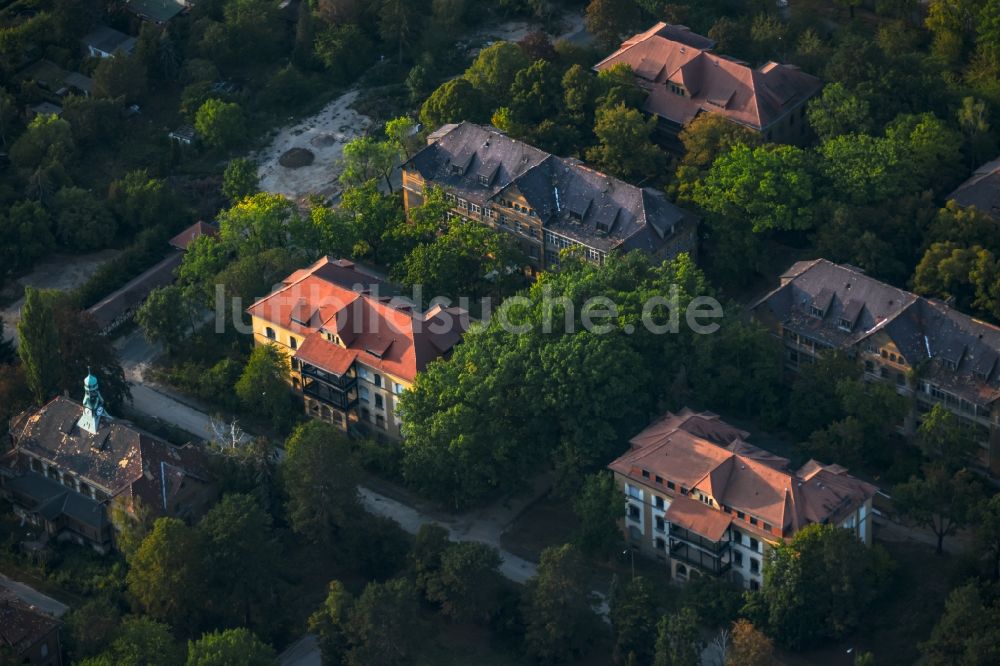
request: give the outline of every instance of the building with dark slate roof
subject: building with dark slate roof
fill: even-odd
[[[952,192],[948,198],[964,208],[972,207],[1000,222],[1000,157],[977,168],[973,175]]]
[[[57,397],[42,407],[26,411],[11,421],[10,433],[13,450],[0,460],[0,490],[14,505],[16,512],[33,524],[43,527],[48,538],[86,544],[105,553],[114,545],[109,511],[114,505],[135,516],[141,509],[154,516],[171,516],[189,519],[201,514],[215,495],[209,480],[205,455],[191,445],[176,447],[138,428],[129,422],[109,416],[104,410],[96,378],[89,374],[85,381],[85,396],[82,403],[66,397]]]
[[[20,598],[10,591],[0,587],[0,662],[5,663],[30,664],[36,666],[61,666],[62,660],[59,636],[60,622]],[[8,663],[7,657],[12,658]]]
[[[786,367],[792,371],[813,363],[827,349],[842,349],[859,358],[867,380],[892,382],[901,395],[913,397],[914,409],[904,427],[911,433],[923,415],[939,403],[958,416],[979,444],[978,464],[992,475],[1000,475],[1000,367],[1000,328],[961,313],[937,300],[923,298],[868,277],[859,269],[821,259],[795,263],[780,279],[780,286],[751,307],[755,316],[783,341]]]
[[[480,222],[514,235],[535,272],[557,263],[560,249],[580,246],[589,260],[600,264],[609,253],[640,250],[658,259],[670,259],[683,252],[696,254],[698,216],[670,203],[663,194],[651,188],[640,188],[589,168],[577,160],[558,157],[507,136],[496,129],[466,122],[456,125],[446,125],[428,137],[428,145],[403,165],[404,202],[408,211],[423,204],[427,187],[442,187],[453,206],[451,215]]]

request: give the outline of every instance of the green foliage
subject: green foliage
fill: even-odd
[[[332,580],[328,586],[328,593],[322,606],[310,616],[308,623],[309,631],[317,636],[324,662],[330,664],[338,665],[344,663],[344,656],[349,646],[349,640],[346,630],[346,625],[355,600],[353,596],[339,580]]]
[[[839,136],[848,135],[868,134],[872,129],[872,121],[868,101],[851,93],[842,83],[834,82],[823,87],[822,94],[809,102],[807,114],[810,126],[822,141],[827,141]]]
[[[420,624],[416,594],[411,582],[403,577],[383,583],[369,583],[353,605],[344,628],[348,636],[351,646],[346,655],[346,666],[401,666],[412,663],[414,653],[421,641]]]
[[[952,470],[958,470],[973,461],[977,447],[974,433],[970,428],[963,427],[958,417],[938,402],[924,416],[917,431],[916,441],[924,455]]]
[[[814,363],[801,368],[793,384],[789,395],[788,424],[793,433],[802,438],[806,438],[812,433],[826,427],[835,421],[846,416],[837,392],[837,388],[841,381],[859,379],[861,372],[858,362],[842,351],[832,350],[825,353]]]
[[[223,174],[222,193],[234,204],[246,198],[259,192],[259,180],[256,163],[248,158],[236,158],[229,161]]]
[[[112,182],[109,189],[108,202],[122,228],[137,231],[160,225],[171,227],[179,226],[184,220],[180,205],[174,193],[164,180],[151,177],[146,169],[128,172],[123,178]]]
[[[719,155],[727,153],[739,143],[754,148],[762,142],[759,134],[729,120],[723,116],[711,113],[704,113],[697,116],[686,124],[678,136],[684,147],[682,165],[699,169],[708,169]]]
[[[591,0],[586,9],[585,16],[585,24],[589,33],[595,36],[601,46],[607,50],[612,50],[618,47],[622,37],[637,25],[639,17],[639,8],[633,0]]]
[[[378,141],[369,136],[363,136],[352,140],[345,145],[343,151],[343,170],[339,181],[346,187],[358,187],[373,179],[383,179],[390,192],[392,192],[391,174],[395,168],[398,157],[398,149],[394,144],[388,141]]]
[[[54,210],[55,230],[56,239],[61,245],[76,251],[94,250],[106,246],[116,237],[116,222],[103,202],[87,190],[76,187],[63,187],[54,196],[52,205]]]
[[[684,584],[679,603],[682,608],[690,608],[697,616],[699,625],[711,628],[723,628],[729,626],[740,614],[744,601],[744,589],[723,577],[705,576],[692,577]]]
[[[199,533],[176,518],[159,518],[154,524],[152,530],[142,543],[130,563],[127,579],[129,594],[150,618],[166,622],[175,627],[193,628],[198,625],[204,603],[202,580],[205,571],[202,559],[203,548]]]
[[[657,633],[653,666],[698,666],[701,662],[700,655],[703,648],[703,643],[699,637],[696,614],[689,608],[683,608],[676,613],[661,618],[657,626]]]
[[[457,78],[444,83],[435,90],[426,100],[421,107],[419,117],[425,127],[435,129],[447,123],[456,123],[468,120],[475,121],[484,117],[486,105],[482,98],[482,94],[474,85],[464,78]]]
[[[750,598],[744,612],[757,627],[766,627],[769,634],[782,644],[797,649],[812,645],[819,639],[839,639],[856,630],[864,620],[865,613],[884,590],[891,566],[884,551],[878,546],[866,546],[852,532],[833,525],[810,524],[795,534],[790,542],[777,544],[768,550],[764,566],[764,583],[760,592]]]
[[[57,389],[59,370],[59,361],[52,352],[58,348],[58,331],[56,327],[51,301],[42,292],[30,286],[25,289],[24,303],[17,326],[19,340],[18,353],[23,366],[27,382],[35,401],[39,405],[45,404]]]
[[[656,118],[645,119],[641,112],[627,107],[623,102],[615,106],[606,106],[597,110],[594,131],[599,141],[599,145],[587,151],[587,158],[605,171],[626,180],[637,181],[653,176],[665,166],[665,155],[652,141],[652,134],[656,125]]]
[[[186,666],[231,666],[238,664],[248,666],[272,666],[278,663],[275,651],[246,628],[235,628],[203,634],[197,641],[189,641]]]
[[[731,640],[731,645],[727,654],[726,666],[769,666],[774,663],[774,648],[771,640],[751,623],[743,618],[733,623],[730,634]],[[855,659],[855,666],[860,666],[859,660]]]
[[[981,585],[974,581],[953,590],[946,601],[944,612],[928,639],[919,646],[928,666],[948,666],[955,664],[974,666],[984,666],[1000,661],[1000,610],[995,601],[989,601],[993,591],[981,589]]]
[[[328,26],[317,32],[314,47],[315,56],[326,68],[335,83],[344,85],[356,79],[374,59],[375,54],[371,40],[359,26],[349,23]]]
[[[408,116],[401,116],[388,121],[385,126],[385,133],[390,142],[395,146],[397,153],[401,153],[407,160],[421,148],[420,136],[417,132],[417,122]]]
[[[10,147],[10,158],[12,163],[21,169],[32,170],[38,167],[68,163],[74,156],[75,146],[71,128],[68,122],[54,115],[37,115],[32,121],[27,129]]]
[[[166,625],[148,618],[139,616],[130,616],[125,618],[114,640],[106,650],[98,656],[80,663],[90,666],[175,666],[183,661],[183,651],[177,644],[170,632],[170,628]]]
[[[652,660],[657,631],[657,606],[652,583],[641,577],[637,577],[624,584],[618,584],[613,587],[610,603],[610,620],[615,641],[613,652],[614,663],[648,663]]]
[[[243,407],[248,413],[257,414],[270,420],[274,427],[280,430],[289,421],[289,361],[286,353],[274,345],[262,343],[254,348],[240,377],[234,387]]]
[[[113,57],[101,59],[93,73],[93,96],[100,98],[107,98],[130,103],[140,100],[144,95],[147,83],[147,71],[145,65],[138,55],[127,55],[123,53],[118,53]]]
[[[357,491],[359,470],[350,453],[350,447],[345,435],[331,426],[318,421],[311,421],[296,428],[286,443],[286,458],[282,467],[284,485],[287,496],[287,513],[291,528],[309,540],[328,545],[332,544],[340,531],[359,515],[360,509]]]
[[[16,274],[29,269],[40,259],[53,249],[56,242],[51,230],[52,222],[49,214],[41,204],[33,201],[21,201],[12,205],[5,214],[0,213],[0,233],[6,242],[0,246],[0,273]]]
[[[481,50],[473,62],[466,70],[462,78],[472,86],[479,94],[471,93],[472,97],[480,97],[488,108],[494,109],[507,99],[518,72],[526,68],[531,64],[524,52],[513,42],[499,41]],[[423,119],[423,110],[420,117],[427,127],[436,127],[439,123],[429,123]],[[463,87],[460,94],[467,94],[467,90]],[[444,120],[441,122],[454,122],[454,120]],[[473,120],[474,115],[466,119]]]
[[[922,527],[929,529],[935,534],[937,541],[936,550],[939,555],[944,552],[944,539],[975,520],[978,507],[983,498],[983,490],[976,475],[964,469],[953,471],[939,463],[925,466],[924,473],[894,487],[892,495],[895,507],[903,517]]]
[[[281,195],[262,192],[242,199],[219,215],[220,235],[222,242],[234,249],[242,256],[258,253],[268,249],[286,247],[290,246],[297,239],[296,232],[305,226],[296,208],[295,204]]]
[[[357,259],[368,259],[379,265],[391,265],[401,258],[410,247],[406,234],[401,234],[399,230],[406,223],[400,195],[383,195],[372,179],[359,187],[347,189],[342,195],[339,213],[344,216],[349,238],[353,240],[352,256]],[[328,238],[342,226],[338,221],[331,230],[320,230],[321,237]],[[323,220],[336,222],[340,219],[336,214]]]
[[[618,526],[618,521],[622,516],[623,503],[621,491],[615,486],[613,475],[606,471],[600,471],[585,477],[582,487],[573,502],[573,510],[579,521],[573,540],[583,553],[590,555],[608,555],[617,550],[622,541],[621,531]]]
[[[536,576],[525,583],[522,599],[522,611],[525,622],[524,648],[528,655],[541,662],[568,661],[583,655],[589,647],[599,626],[599,621],[592,609],[593,600],[578,552],[569,543],[562,546],[549,548],[542,552]]]
[[[450,545],[441,553],[439,567],[433,575],[425,576],[423,582],[424,594],[428,600],[439,605],[443,614],[456,621],[475,621],[484,623],[492,616],[495,604],[498,570],[502,560],[497,549],[486,544],[475,542],[461,542]]]
[[[243,111],[236,102],[225,102],[216,98],[209,98],[203,102],[196,112],[194,119],[194,125],[200,139],[209,146],[222,150],[227,150],[236,146],[245,140],[246,132],[246,122]]]
[[[76,662],[95,655],[110,644],[119,628],[120,614],[118,607],[109,600],[107,596],[102,595],[88,601],[71,611],[66,618],[66,628],[62,635],[69,643],[69,650]]]

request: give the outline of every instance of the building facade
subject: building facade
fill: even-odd
[[[105,412],[96,377],[88,375],[84,383],[85,396],[82,403],[61,395],[40,408],[26,411],[12,420],[10,431],[12,450],[0,460],[0,490],[12,503],[17,514],[43,530],[46,539],[72,541],[104,553],[114,547],[114,533],[110,519],[111,507],[117,507],[134,516],[144,509],[154,516],[171,516],[190,520],[200,515],[214,499],[215,493],[209,481],[205,456],[192,446],[177,447],[156,438],[128,422],[113,418]]]
[[[821,81],[791,65],[769,62],[756,69],[743,62],[711,52],[716,43],[709,38],[693,33],[686,27],[661,22],[625,41],[618,50],[593,67],[597,72],[608,70],[618,65],[629,65],[639,84],[649,93],[642,109],[659,120],[658,129],[663,145],[678,153],[682,147],[677,137],[680,130],[700,113],[713,113],[760,134],[768,141],[796,144],[808,138],[805,103],[822,89]]]
[[[352,262],[324,257],[313,265],[289,275],[276,290],[247,309],[252,321],[255,344],[269,344],[282,350],[289,360],[292,389],[303,399],[306,413],[348,432],[355,431],[390,440],[400,440],[402,421],[398,412],[399,398],[430,361],[449,356],[469,326],[468,314],[462,309],[436,307],[419,314],[408,302],[379,295],[380,280],[358,270]]]
[[[561,249],[579,247],[588,260],[600,264],[609,253],[641,250],[658,259],[669,259],[683,252],[696,255],[698,218],[692,213],[673,205],[660,193],[650,188],[639,188],[589,168],[576,160],[560,158],[509,137],[497,130],[466,122],[456,125],[445,125],[428,137],[428,145],[403,165],[403,195],[407,212],[423,204],[427,187],[441,187],[452,206],[451,215],[480,223],[514,235],[533,273],[556,263]]]
[[[748,434],[721,421],[717,415],[685,409],[677,414],[668,413],[630,440],[631,449],[609,465],[625,500],[625,514],[622,524],[626,540],[643,555],[665,562],[673,579],[681,583],[701,575],[722,576],[748,589],[758,589],[763,583],[763,563],[768,549],[812,523],[841,525],[867,544],[872,542],[872,500],[877,488],[846,473],[847,469],[811,460],[795,472],[788,469],[789,461],[747,443]]]
[[[865,380],[890,382],[900,394],[911,399],[912,410],[902,426],[904,433],[912,433],[925,413],[938,403],[956,415],[978,446],[976,465],[992,476],[1000,475],[1000,372],[996,366],[1000,351],[1000,328],[962,314],[942,302],[918,296],[866,276],[860,269],[821,260],[798,262],[780,277],[780,286],[751,307],[755,318],[782,340],[786,368],[791,372],[813,363],[828,349],[842,350],[856,358],[863,367]]]

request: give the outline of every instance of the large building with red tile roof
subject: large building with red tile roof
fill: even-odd
[[[688,28],[661,22],[623,42],[619,49],[593,67],[598,72],[620,65],[629,65],[641,86],[649,93],[643,107],[646,112],[659,118],[664,139],[674,148],[680,147],[675,138],[681,128],[701,113],[715,113],[763,135],[767,141],[798,143],[807,136],[805,103],[822,89],[820,80],[791,65],[768,62],[756,69],[743,62],[712,52],[714,41],[691,32]]]
[[[111,417],[104,410],[96,378],[89,374],[85,381],[83,403],[61,395],[39,408],[26,411],[13,419],[9,427],[13,449],[0,460],[0,489],[13,504],[17,513],[43,529],[47,538],[74,541],[105,553],[113,547],[114,536],[110,518],[112,505],[134,516],[141,511],[153,516],[169,516],[192,519],[201,514],[214,499],[215,493],[210,481],[206,456],[192,445],[177,447],[157,438],[127,421]]]
[[[290,361],[292,387],[303,398],[307,414],[331,423],[346,431],[356,428],[387,439],[401,438],[401,421],[397,413],[399,395],[411,386],[417,374],[434,360],[449,356],[469,326],[468,313],[461,309],[436,306],[423,313],[416,311],[410,302],[379,294],[384,287],[377,278],[364,272],[349,261],[325,257],[287,277],[277,289],[248,308],[256,343],[275,345],[286,353]]]
[[[788,460],[747,443],[748,433],[728,425],[714,414],[685,409],[676,414],[668,413],[630,440],[630,450],[609,465],[627,501],[624,529],[627,540],[644,554],[667,561],[673,579],[684,582],[694,576],[706,574],[724,576],[752,590],[762,585],[763,558],[769,546],[788,539],[809,524],[835,524],[851,530],[865,543],[872,543],[872,500],[877,488],[847,474],[847,470],[837,465],[825,465],[812,459],[798,470],[790,470]]]

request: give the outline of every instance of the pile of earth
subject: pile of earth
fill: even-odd
[[[308,166],[312,164],[315,158],[314,153],[307,149],[299,147],[295,147],[288,150],[280,156],[278,161],[281,166],[291,169],[295,169]]]

